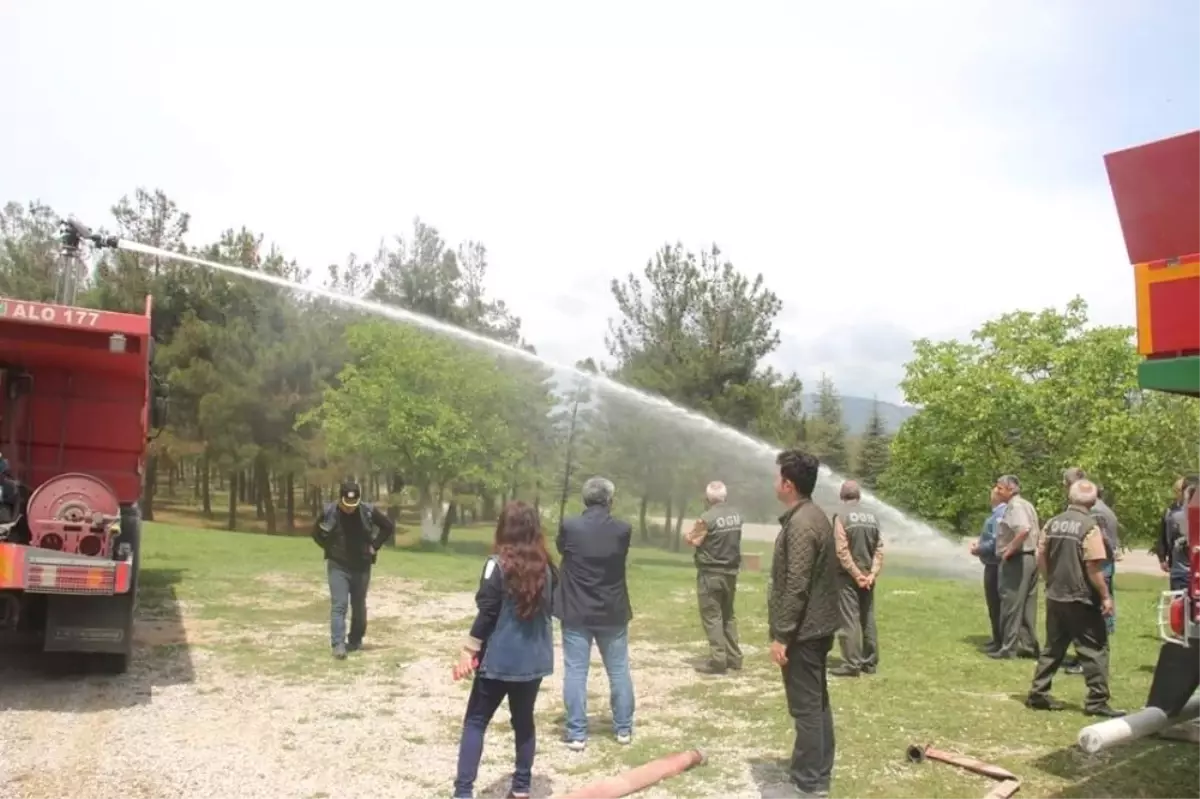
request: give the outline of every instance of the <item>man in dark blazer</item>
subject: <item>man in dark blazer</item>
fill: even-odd
[[[631,743],[635,700],[628,656],[628,624],[632,616],[626,578],[626,563],[631,541],[631,525],[610,515],[615,488],[611,481],[602,477],[592,477],[585,482],[582,492],[585,509],[581,516],[563,519],[557,539],[557,548],[562,557],[557,613],[561,621],[564,670],[564,702],[566,710],[566,744],[573,751],[585,750],[588,733],[587,712],[587,682],[592,643],[597,645],[609,680],[613,730],[619,744]]]

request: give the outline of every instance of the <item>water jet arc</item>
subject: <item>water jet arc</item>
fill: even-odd
[[[320,298],[447,336],[471,346],[487,348],[493,352],[564,373],[685,423],[699,436],[716,437],[751,454],[771,471],[778,447],[679,406],[663,398],[636,389],[604,376],[566,365],[439,320],[402,308],[342,294],[323,287],[297,283],[281,276],[162,249],[127,239],[118,239],[115,243],[120,250],[198,266]],[[922,558],[926,567],[956,576],[975,575],[981,570],[978,562],[966,555],[965,551],[929,525],[911,518],[864,490],[860,504],[876,514],[892,547],[907,545]],[[837,486],[843,478],[823,465],[814,499],[827,510],[837,503]]]

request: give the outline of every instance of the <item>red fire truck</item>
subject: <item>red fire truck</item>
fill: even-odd
[[[139,508],[148,435],[165,420],[165,390],[152,375],[151,299],[147,297],[142,315],[80,308],[73,304],[82,247],[116,245],[73,221],[64,224],[56,304],[0,297],[0,634],[6,648],[25,645],[52,653],[78,653],[91,669],[119,673],[127,669],[131,652],[139,566],[140,521]]]
[[[1106,167],[1135,280],[1137,304],[1137,345],[1143,360],[1138,368],[1140,388],[1200,398],[1200,130],[1105,155]],[[1200,492],[1196,492],[1185,511],[1190,576],[1185,590],[1164,593],[1160,608],[1161,648],[1147,704],[1172,715],[1178,712],[1197,689],[1200,678]],[[1200,441],[1193,441],[1193,451],[1200,447]]]

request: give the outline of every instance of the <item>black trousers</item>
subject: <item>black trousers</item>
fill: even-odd
[[[781,668],[789,712],[795,722],[795,740],[789,768],[791,782],[805,792],[829,791],[835,755],[835,739],[833,718],[826,679],[827,656],[833,645],[834,636],[830,635],[815,639],[795,642],[787,648],[788,663]]]
[[[1068,648],[1073,642],[1088,691],[1085,705],[1086,709],[1096,709],[1107,705],[1109,700],[1108,675],[1108,639],[1105,618],[1098,607],[1082,603],[1046,600],[1046,646],[1038,660],[1030,691],[1030,698],[1048,698],[1053,678],[1064,660]]]
[[[985,564],[984,568],[983,583],[987,611],[990,623],[991,643],[994,648],[1002,647],[1002,634],[1000,620],[1000,612],[1001,604],[999,580],[999,564]]]

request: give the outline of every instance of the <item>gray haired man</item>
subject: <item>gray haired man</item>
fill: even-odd
[[[562,520],[557,540],[557,549],[562,557],[557,608],[561,622],[564,671],[563,695],[566,712],[566,741],[569,748],[581,752],[585,747],[588,734],[587,703],[587,681],[592,644],[597,644],[609,681],[613,731],[619,744],[631,743],[635,700],[628,656],[628,624],[632,615],[626,579],[626,563],[631,541],[630,523],[613,518],[611,511],[615,489],[611,481],[602,477],[591,477],[583,484],[582,495],[585,508],[582,515]]]
[[[1114,512],[1099,494],[1100,486],[1096,485],[1097,495],[1088,512],[1098,525],[1105,547],[1105,559],[1103,570],[1109,596],[1115,600],[1113,592],[1115,571],[1116,555],[1119,549],[1119,522]],[[1078,481],[1087,479],[1087,473],[1080,467],[1070,467],[1064,471],[1063,480],[1064,491],[1069,494],[1071,487]],[[1065,662],[1063,668],[1068,674],[1081,674],[1084,669],[1076,657]],[[1107,632],[1110,637],[1115,631],[1116,610],[1114,605],[1113,611],[1104,617]]]
[[[1005,475],[998,478],[995,485],[999,498],[1007,505],[997,526],[996,547],[1001,556],[1000,575],[1001,616],[1000,621],[1002,638],[998,649],[989,653],[989,658],[1004,659],[1017,657],[1038,658],[1039,648],[1036,631],[1038,572],[1035,553],[1040,530],[1036,509],[1021,494],[1020,480],[1014,475]]]
[[[727,489],[724,483],[714,480],[707,485],[705,495],[707,508],[685,536],[685,541],[695,549],[694,561],[697,568],[697,591],[701,621],[710,645],[710,656],[706,665],[699,670],[714,674],[724,673],[728,669],[741,670],[743,658],[739,645],[734,606],[738,573],[741,561],[740,548],[743,522],[739,511],[727,503]]]

